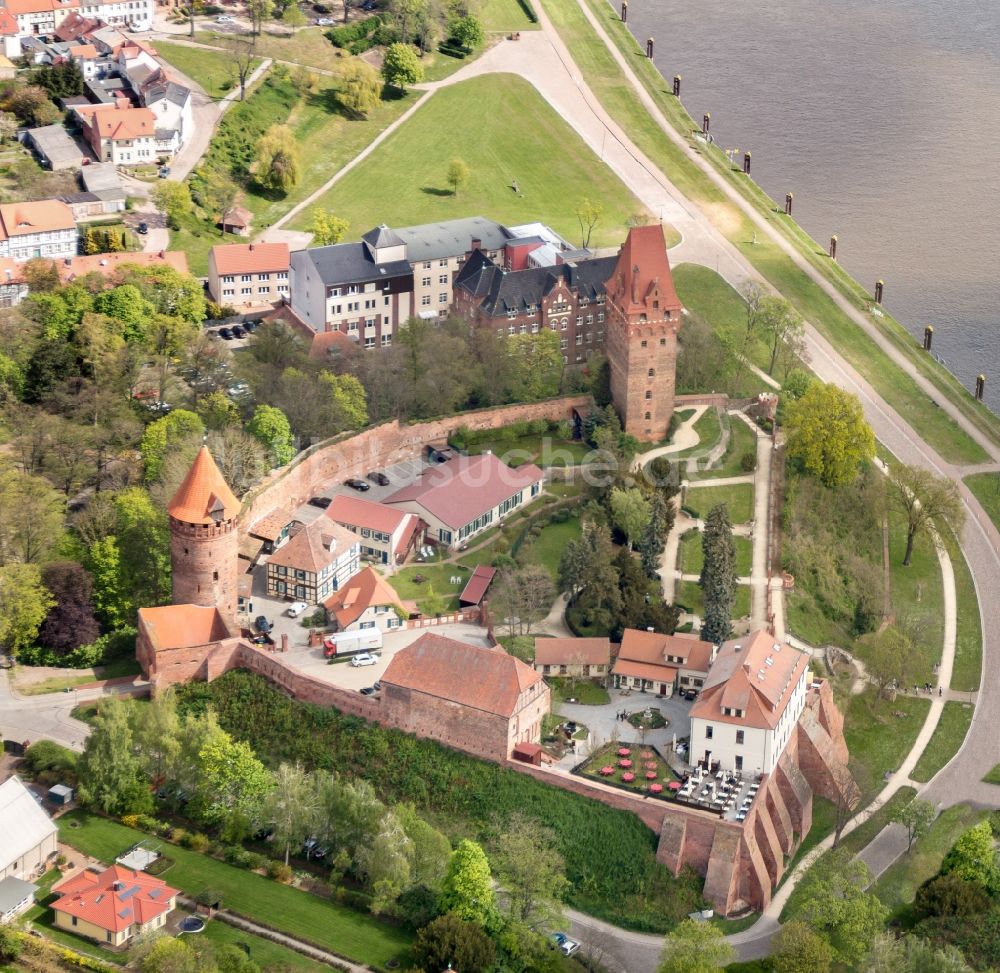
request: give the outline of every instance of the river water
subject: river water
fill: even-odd
[[[871,291],[877,278],[885,279],[885,306],[918,338],[927,323],[935,327],[934,350],[968,389],[981,371],[987,375],[987,403],[1000,412],[1000,306],[1000,0],[693,0],[631,0],[628,24],[644,48],[646,37],[655,36],[656,64],[667,79],[682,74],[682,100],[695,120],[711,112],[711,132],[719,146],[752,151],[752,176],[776,201],[794,192],[794,216],[824,248],[832,234],[838,234],[838,260]]]

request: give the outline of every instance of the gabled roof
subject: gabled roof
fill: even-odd
[[[676,667],[657,664],[632,661],[619,658],[615,663],[612,671],[616,675],[638,678],[672,684],[678,675]]]
[[[268,564],[316,573],[341,558],[353,548],[357,549],[359,545],[358,537],[336,523],[325,521],[321,518],[298,532],[284,545],[269,557]]]
[[[589,665],[608,665],[610,658],[610,639],[606,637],[600,638],[549,638],[537,637],[535,644],[535,664],[554,665],[584,664]]]
[[[769,631],[761,630],[746,637],[724,643],[713,664],[700,697],[691,710],[691,717],[763,729],[774,729],[791,699],[792,693],[808,666],[808,657],[802,652],[776,641]],[[724,709],[742,712],[742,716],[724,713]]]
[[[115,141],[155,136],[155,116],[149,108],[123,108],[108,104],[88,106],[76,106],[75,111],[87,124],[97,132],[100,138]]]
[[[391,504],[410,502],[418,504],[450,528],[458,529],[473,521],[505,500],[543,478],[542,471],[533,464],[525,464],[515,468],[507,466],[494,453],[485,453],[478,456],[457,456],[439,465],[426,468],[414,483],[386,497],[384,503]]]
[[[42,232],[51,232],[77,228],[71,209],[62,201],[54,199],[31,202],[22,202],[0,205],[0,220],[4,239]]]
[[[617,658],[652,664],[678,666],[708,672],[711,662],[713,645],[689,635],[670,635],[633,629],[625,629]],[[669,661],[668,656],[681,661]]]
[[[247,534],[272,542],[276,541],[284,530],[290,525],[295,518],[289,511],[282,507],[278,507],[271,510],[256,521],[248,530]]]
[[[486,565],[477,565],[459,597],[459,605],[463,607],[468,606],[475,606],[480,604],[495,576],[496,569]]]
[[[13,15],[18,15],[60,10],[80,6],[79,0],[5,0],[5,8]]]
[[[344,495],[336,495],[324,514],[335,522],[343,525],[369,529],[391,534],[408,518],[415,516],[405,511],[379,503]]]
[[[0,35],[5,36],[14,36],[18,34],[19,30],[16,20],[8,10],[4,8],[0,8]]]
[[[140,608],[138,612],[141,625],[157,648],[163,649],[184,648],[205,645],[228,638],[231,634],[220,612],[214,607],[183,604]]]
[[[57,830],[51,819],[35,800],[32,794],[19,778],[11,777],[0,786],[0,870],[5,869],[54,834]]]
[[[613,275],[609,277],[607,287],[608,293],[628,314],[646,312],[650,307],[652,301],[659,301],[659,310],[679,311],[681,306],[675,290],[669,263],[662,226],[658,224],[631,227],[625,242],[620,249]]]
[[[99,254],[69,258],[54,262],[61,280],[67,282],[90,273],[101,273],[108,278],[129,266],[150,267],[168,267],[184,274],[188,273],[187,254],[181,251],[126,252]]]
[[[395,654],[381,679],[383,687],[396,686],[450,701],[507,719],[516,712],[521,694],[541,680],[542,676],[524,663],[500,650],[480,648],[432,633],[425,633],[413,643]]]
[[[246,244],[216,245],[212,248],[211,255],[218,275],[231,275],[247,273],[264,273],[288,271],[290,263],[288,243],[250,243]]]
[[[171,908],[171,902],[180,892],[158,878],[116,864],[98,874],[88,869],[74,875],[52,888],[62,896],[51,905],[54,911],[77,917],[104,930],[119,933],[134,924],[144,925]]]
[[[351,577],[340,590],[332,595],[323,603],[327,610],[335,615],[341,629],[345,629],[359,619],[368,608],[375,606],[403,606],[403,602],[387,580],[380,575],[375,569],[369,566]]]
[[[292,261],[298,271],[300,267],[305,271],[307,261],[311,263],[320,281],[327,286],[387,280],[392,278],[412,276],[410,264],[405,259],[376,263],[367,245],[360,243],[342,243],[299,251],[292,255]]]
[[[207,447],[203,445],[199,450],[191,467],[169,504],[167,510],[168,514],[176,520],[191,524],[209,525],[233,519],[240,513],[241,505],[224,479]]]

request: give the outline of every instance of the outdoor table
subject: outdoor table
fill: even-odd
[[[628,759],[622,759],[618,761],[619,767],[628,768],[632,766],[632,761]]]
[[[656,771],[648,771],[645,776],[647,780],[656,780],[657,776]]]
[[[663,789],[662,784],[654,783],[650,785],[649,790],[653,793],[660,793]]]
[[[622,777],[623,782],[629,783],[635,781],[635,775],[631,773],[624,773]]]

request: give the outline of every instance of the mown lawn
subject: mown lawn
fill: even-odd
[[[326,37],[323,28],[307,27],[291,34],[276,27],[266,29],[256,40],[256,52],[260,57],[286,61],[326,70],[335,70],[338,58],[343,57]],[[222,34],[210,31],[196,31],[194,41],[206,45],[219,46],[229,34]]]
[[[140,668],[136,659],[129,657],[115,660],[107,665],[86,669],[72,675],[60,675],[40,682],[17,684],[18,691],[25,696],[39,695],[56,692],[104,679],[111,679],[140,673]],[[26,674],[26,666],[19,669],[22,674]]]
[[[700,532],[688,532],[682,539],[680,547],[680,561],[682,574],[700,574],[704,563],[702,536]],[[736,550],[736,577],[745,577],[750,575],[752,567],[752,544],[749,538],[741,537],[734,537],[734,543]]]
[[[556,582],[560,560],[567,543],[580,537],[581,533],[581,524],[578,516],[573,516],[563,523],[551,523],[544,526],[540,535],[535,538],[526,537],[520,549],[526,562],[532,564],[538,564],[545,568]]]
[[[742,462],[745,455],[751,453],[756,461],[757,437],[745,422],[735,417],[729,417],[730,436],[726,451],[716,467],[706,470],[684,474],[690,480],[705,480],[744,475],[748,472],[743,469]]]
[[[422,611],[429,614],[435,598],[440,599],[440,611],[445,612],[458,610],[458,597],[471,575],[471,569],[463,564],[450,563],[446,564],[427,563],[405,568],[395,574],[388,580],[402,599],[415,600]],[[453,583],[451,578],[460,578],[460,583]]]
[[[676,602],[682,605],[691,613],[701,617],[704,613],[704,602],[702,589],[698,583],[693,581],[682,581],[678,587]],[[745,585],[737,585],[733,611],[733,618],[737,619],[749,615],[751,608],[751,589]]]
[[[690,511],[697,518],[704,519],[712,508],[724,502],[728,505],[730,521],[734,526],[747,523],[753,518],[754,488],[752,484],[736,484],[725,486],[690,486],[685,495],[684,508]]]
[[[1000,764],[997,764],[982,778],[984,782],[992,784],[1000,784]]]
[[[887,773],[895,771],[909,752],[926,717],[931,701],[926,698],[898,696],[894,701],[881,700],[875,703],[875,686],[870,686],[861,694],[850,697],[845,710],[845,737],[848,747],[852,766],[860,763],[870,780],[863,783],[876,788]]]
[[[156,40],[156,50],[161,57],[203,88],[210,97],[220,99],[238,85],[238,78],[225,54],[221,52]],[[255,57],[251,71],[260,63],[260,59]]]
[[[968,565],[953,535],[946,531],[944,540],[949,552],[955,577],[957,612],[956,647],[950,688],[965,692],[971,692],[979,689],[982,667],[982,621],[977,594]]]
[[[1000,473],[978,473],[964,477],[963,482],[974,495],[995,526],[1000,530]]]
[[[525,80],[511,75],[488,75],[437,91],[404,126],[397,130],[359,166],[334,185],[317,203],[351,222],[353,239],[377,221],[405,226],[477,214],[511,224],[537,220],[549,225],[572,243],[580,242],[580,227],[573,211],[584,197],[601,200],[605,210],[590,242],[596,246],[617,245],[625,236],[628,217],[644,210],[636,198]],[[470,168],[469,182],[454,195],[446,179],[449,161],[460,156]],[[306,210],[293,221],[292,228],[309,229],[312,215]],[[511,188],[516,179],[519,193]]]
[[[250,958],[264,970],[299,971],[315,971],[318,967],[317,963],[304,955],[270,940],[246,932],[216,919],[207,923],[205,929],[197,938],[207,940],[217,946],[228,945],[235,945],[246,949]],[[169,881],[169,872],[165,879]]]
[[[929,781],[958,751],[964,740],[972,719],[974,708],[971,704],[954,701],[947,701],[944,706],[941,717],[933,735],[910,776],[914,780],[921,782]]]
[[[192,896],[208,888],[222,892],[225,907],[289,934],[312,942],[355,961],[382,966],[405,951],[411,940],[402,930],[319,897],[287,886],[183,848],[171,846],[169,854],[175,863],[166,875],[166,881]],[[118,854],[149,836],[118,823],[76,810],[59,819],[60,840],[82,852],[111,863]]]
[[[610,703],[610,695],[607,689],[588,679],[579,678],[573,679],[561,677],[546,677],[552,691],[553,701],[562,701],[571,700],[575,703],[586,705],[605,705]]]
[[[722,434],[722,428],[720,416],[717,409],[709,407],[698,417],[691,429],[698,438],[697,444],[672,454],[668,454],[667,458],[672,460],[680,460],[694,455],[699,456],[706,454],[720,441]]]
[[[504,462],[511,466],[518,466],[528,462],[533,462],[540,466],[554,466],[563,467],[576,465],[586,460],[593,451],[587,444],[577,440],[562,440],[553,434],[523,436],[514,440],[499,438],[468,444],[464,449],[469,455],[478,455],[488,451],[494,453]]]

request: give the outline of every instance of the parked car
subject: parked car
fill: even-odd
[[[158,172],[159,178],[164,179],[168,178],[170,176],[171,170],[169,166],[164,165],[160,167]]]
[[[562,932],[553,932],[550,937],[552,941],[561,952],[567,957],[579,950],[579,943],[572,939]]]
[[[273,627],[271,622],[265,616],[261,615],[255,619],[254,626],[259,633],[266,634],[270,633]]]
[[[250,390],[248,384],[242,381],[238,381],[228,386],[227,391],[230,396],[235,397],[241,397],[249,394]]]
[[[219,15],[216,19],[216,23],[223,24],[230,24],[235,22],[233,17],[226,15]]]
[[[334,19],[326,17],[322,17],[316,20],[316,24],[321,27],[330,26],[334,25]]]
[[[309,607],[307,603],[300,601],[295,601],[286,610],[285,614],[289,617],[296,618],[302,615]]]
[[[220,328],[218,333],[221,338],[225,340],[232,340],[234,336],[232,330],[228,327]]]
[[[367,479],[381,486],[389,485],[390,480],[386,474],[380,471],[372,471],[367,474]]]
[[[244,321],[242,326],[247,333],[253,333],[257,329],[258,325],[257,321],[249,320]]]
[[[685,690],[684,689],[683,694],[684,698],[688,701],[692,701],[696,699],[698,694],[696,689],[689,688]]]
[[[308,504],[321,509],[326,509],[330,506],[332,502],[331,498],[322,496],[317,496],[309,499]]]
[[[148,224],[145,222],[140,222],[137,228],[137,232],[141,235],[146,235],[148,232]]]
[[[360,694],[368,696],[374,695],[377,691],[373,685],[369,687],[365,687],[360,689]]]
[[[358,478],[351,478],[344,481],[344,485],[361,492],[367,491],[370,489],[370,485],[366,482]]]
[[[360,667],[378,664],[378,657],[370,653],[362,653],[353,657],[350,664],[354,667]]]
[[[231,330],[235,338],[242,338],[246,337],[247,333],[243,327],[239,325],[234,325]]]

